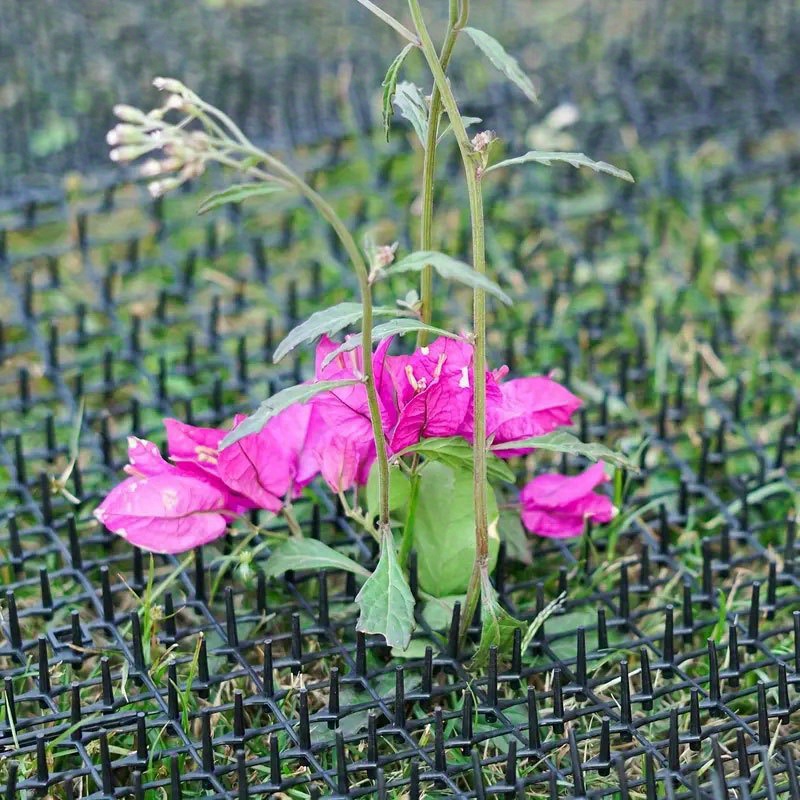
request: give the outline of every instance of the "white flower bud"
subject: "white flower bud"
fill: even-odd
[[[159,91],[166,91],[171,93],[180,95],[184,92],[186,88],[179,80],[170,78],[158,77],[154,79],[153,84]]]
[[[124,122],[136,124],[141,124],[145,122],[146,116],[141,110],[129,105],[122,104],[114,105],[113,114]]]
[[[141,144],[146,140],[140,126],[128,124],[119,124],[107,133],[106,139],[107,143],[112,146],[123,144]]]
[[[128,145],[115,148],[109,154],[110,159],[115,162],[126,162],[131,161],[137,158],[149,149],[135,146]]]
[[[163,162],[155,159],[149,159],[141,165],[139,172],[142,177],[154,177],[163,173]]]
[[[187,102],[180,96],[176,94],[171,94],[162,108],[166,111],[174,110],[179,111],[187,110],[188,106]]]

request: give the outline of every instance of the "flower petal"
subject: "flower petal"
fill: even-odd
[[[207,483],[189,476],[174,474],[163,474],[140,479],[129,478],[114,488],[95,511],[95,517],[110,530],[125,538],[132,544],[153,552],[175,554],[208,543],[223,535],[227,526],[227,520],[223,514],[225,499],[223,494]]]

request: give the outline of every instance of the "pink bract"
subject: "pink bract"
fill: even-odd
[[[494,443],[499,444],[547,434],[559,427],[572,424],[572,414],[582,405],[581,400],[555,381],[543,376],[533,376],[511,380],[500,384],[501,404],[493,409],[499,419],[499,423],[494,432]],[[498,455],[504,458],[532,453],[533,448],[519,448],[521,449],[496,451]]]
[[[173,468],[164,473],[142,478],[128,478],[112,490],[94,513],[96,518],[110,530],[126,539],[132,544],[153,552],[175,554],[206,544],[222,536],[227,526],[227,520],[223,512],[225,508],[225,496],[211,485],[193,477],[181,474]]]
[[[325,424],[312,405],[296,405],[286,409],[270,419],[260,432],[242,438],[219,453],[217,468],[220,479],[231,489],[247,498],[257,507],[278,513],[287,497],[293,498],[320,473],[315,452],[317,442],[325,433]],[[234,425],[234,429],[244,418],[239,416]]]
[[[533,479],[523,489],[520,496],[522,521],[527,530],[540,536],[552,538],[568,538],[582,535],[587,518],[595,523],[609,522],[617,512],[609,497],[591,491],[597,486],[609,480],[602,463],[597,463],[578,475],[568,477],[557,474],[544,474]]]

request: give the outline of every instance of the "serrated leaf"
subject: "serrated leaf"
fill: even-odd
[[[365,633],[375,633],[383,635],[389,647],[408,648],[414,626],[414,609],[415,601],[396,556],[394,541],[391,533],[385,533],[382,537],[380,558],[374,571],[364,584],[354,600],[360,609],[360,615],[356,626],[358,631]]]
[[[390,275],[407,272],[420,272],[427,266],[431,266],[443,279],[461,283],[475,289],[481,289],[497,298],[507,305],[512,305],[512,300],[497,284],[485,275],[476,271],[469,265],[443,253],[432,251],[416,251],[397,262],[387,269],[383,274]]]
[[[310,570],[333,569],[345,571],[368,577],[369,571],[350,558],[319,541],[311,538],[305,539],[292,538],[282,542],[274,548],[263,566],[263,572],[268,578],[280,575],[290,570]]]
[[[475,522],[472,471],[454,468],[441,462],[429,463],[420,473],[414,524],[414,547],[417,553],[419,587],[433,598],[465,593],[471,576],[475,557]],[[489,569],[494,567],[499,546],[497,527],[498,508],[494,491],[490,488],[487,494],[487,514],[489,522]]]
[[[197,211],[199,215],[229,203],[240,203],[250,198],[272,194],[285,190],[282,186],[262,182],[256,183],[238,184],[211,195],[202,202]]]
[[[546,435],[493,445],[491,449],[495,451],[499,451],[532,448],[575,455],[582,455],[593,461],[601,461],[639,473],[639,466],[623,454],[612,450],[598,443],[584,443],[572,434],[565,431],[556,431]]]
[[[303,404],[321,393],[360,383],[356,378],[347,380],[321,381],[313,383],[296,385],[283,390],[262,402],[258,409],[233,430],[227,434],[220,444],[220,449],[224,449],[246,436],[259,432],[270,419],[290,406],[298,403]]]
[[[467,34],[481,51],[486,55],[490,62],[520,89],[532,102],[537,103],[538,99],[533,83],[528,76],[524,73],[516,59],[510,55],[496,39],[480,29],[465,27],[462,31]]]
[[[407,318],[403,317],[375,326],[372,331],[372,338],[374,344],[394,335],[403,335],[410,332],[427,331],[437,336],[443,336],[454,339],[460,339],[458,335],[436,327],[428,325],[415,318]],[[358,333],[350,337],[333,351],[326,356],[322,363],[323,368],[343,352],[347,352],[361,346],[362,340],[362,335]]]
[[[424,148],[427,140],[428,118],[429,113],[427,105],[420,90],[415,84],[408,82],[396,83],[394,103],[398,108],[402,116],[410,122]]]
[[[390,66],[382,83],[383,91],[382,101],[384,129],[386,140],[389,141],[390,122],[393,112],[393,102],[397,86],[399,71],[405,59],[414,47],[412,44],[407,44],[394,60]]]
[[[292,330],[280,343],[275,350],[273,358],[275,364],[283,359],[288,353],[301,344],[312,341],[325,334],[332,335],[343,329],[360,321],[363,315],[363,310],[360,303],[350,302],[344,302],[314,313],[306,320]],[[388,307],[378,307],[373,309],[373,316],[398,316],[401,312],[394,308]]]
[[[495,170],[511,166],[528,163],[537,163],[549,166],[554,162],[565,162],[576,168],[587,167],[597,172],[606,173],[629,182],[636,182],[629,172],[602,161],[595,161],[582,153],[549,151],[530,151],[524,155],[499,162],[487,168],[483,174],[487,174]]]
[[[511,647],[515,630],[526,631],[528,626],[523,622],[514,618],[500,605],[496,591],[489,580],[487,571],[481,577],[482,592],[481,597],[481,619],[482,623],[480,640],[478,648],[473,658],[474,665],[482,665],[488,661],[489,651],[492,646],[496,646],[500,654],[508,651]]]
[[[412,452],[417,453],[432,461],[437,461],[453,468],[471,472],[473,468],[474,458],[473,446],[462,437],[439,438],[423,439],[397,454],[398,457]],[[509,483],[515,483],[515,476],[506,463],[490,454],[487,460],[487,474],[489,478]]]

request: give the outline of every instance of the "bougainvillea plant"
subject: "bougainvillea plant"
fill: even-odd
[[[610,478],[605,465],[630,466],[625,458],[600,445],[583,443],[565,430],[582,401],[546,375],[508,379],[506,367],[486,363],[486,301],[511,304],[513,299],[487,274],[481,185],[496,171],[523,164],[564,162],[631,180],[629,173],[577,153],[533,152],[498,162],[491,158],[497,136],[488,130],[469,136],[466,128],[477,120],[462,117],[446,73],[456,41],[462,33],[532,100],[535,88],[514,59],[487,33],[467,26],[470,0],[451,0],[447,29],[440,51],[435,48],[417,0],[409,0],[410,29],[368,0],[357,0],[408,42],[389,68],[382,88],[386,134],[395,106],[411,124],[421,143],[423,161],[419,251],[398,257],[397,245],[360,245],[330,204],[278,157],[255,146],[229,117],[174,79],[155,79],[167,101],[149,113],[126,105],[114,109],[120,122],[108,135],[113,161],[138,161],[153,194],[160,195],[201,174],[210,162],[220,163],[249,179],[209,197],[200,211],[280,192],[296,192],[316,208],[337,235],[358,279],[361,300],[319,310],[287,335],[274,354],[276,363],[296,348],[317,341],[314,376],[267,398],[251,416],[238,418],[226,429],[197,428],[172,419],[165,420],[169,462],[152,443],[131,437],[126,479],[113,489],[96,511],[98,521],[134,545],[153,552],[177,553],[212,542],[232,530],[253,530],[247,513],[256,508],[284,516],[290,535],[264,530],[271,547],[266,573],[328,567],[352,571],[363,583],[356,599],[360,609],[358,630],[381,634],[395,648],[407,648],[414,628],[415,602],[407,578],[409,552],[417,551],[420,596],[461,602],[461,637],[465,635],[480,601],[483,624],[479,655],[493,644],[502,645],[520,624],[500,607],[490,579],[497,550],[499,513],[494,486],[515,481],[507,460],[542,450],[582,455],[597,462],[579,475],[541,474],[525,486],[520,493],[521,520],[531,534],[549,537],[579,537],[588,521],[606,523],[616,513],[609,497],[592,490]],[[437,149],[453,134],[463,162],[472,231],[472,264],[432,249],[434,178]],[[344,511],[378,541],[380,556],[372,570],[302,532],[291,506],[313,481],[322,481],[337,495]],[[437,283],[458,282],[473,291],[473,330],[455,333],[432,325]],[[405,273],[419,273],[420,289],[389,306],[373,306],[373,291],[383,280]],[[411,54],[420,54],[434,81],[430,96],[398,77]],[[395,352],[404,333],[418,337],[412,353]],[[338,341],[331,338],[354,326],[359,331]]]

